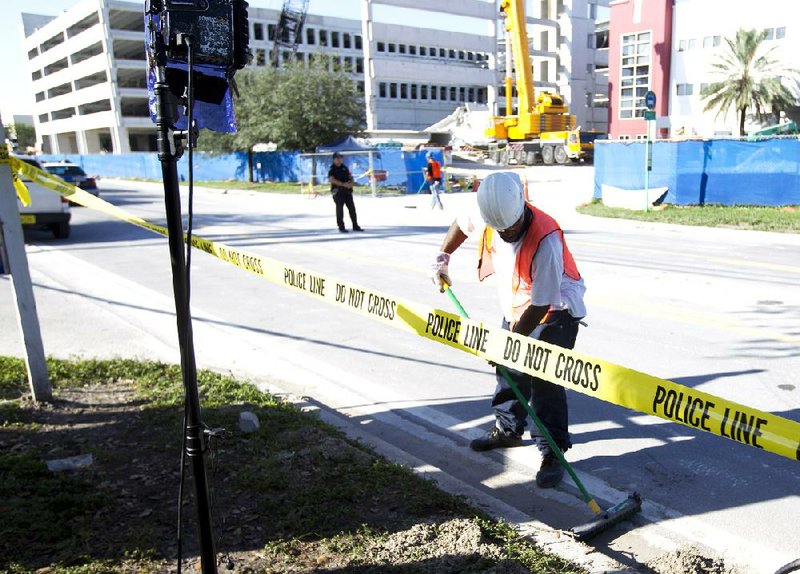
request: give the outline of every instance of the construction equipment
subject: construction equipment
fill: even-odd
[[[575,116],[570,114],[562,96],[542,90],[534,100],[534,86],[524,6],[524,0],[501,0],[501,9],[505,19],[506,41],[505,89],[506,115],[492,117],[485,134],[499,143],[506,141],[507,163],[532,165],[538,159],[547,164],[562,164],[579,160],[586,155],[581,145],[580,132],[576,125]],[[513,114],[513,95],[515,85],[517,96],[517,113]],[[513,76],[516,70],[516,84]]]
[[[270,60],[273,67],[279,67],[281,50],[285,54],[289,54],[293,57],[301,40],[301,36],[307,13],[309,0],[285,0],[281,12],[278,23],[274,30],[273,45],[270,55]]]
[[[619,503],[604,511],[600,507],[581,482],[571,465],[567,462],[562,452],[553,439],[549,432],[512,379],[504,366],[497,365],[498,370],[510,387],[519,401],[533,421],[540,433],[546,440],[550,448],[566,472],[570,475],[589,507],[595,515],[594,520],[582,525],[572,528],[569,533],[578,540],[585,541],[608,529],[614,525],[629,518],[641,510],[642,499],[639,494],[635,492]],[[461,316],[468,318],[468,314],[445,281],[442,286]]]

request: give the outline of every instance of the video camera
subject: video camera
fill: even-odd
[[[145,7],[146,44],[149,64],[148,85],[150,96],[150,113],[155,123],[157,115],[154,93],[157,66],[163,67],[169,90],[177,98],[184,97],[188,83],[188,71],[191,63],[198,127],[223,132],[236,131],[230,87],[236,88],[233,79],[235,72],[248,64],[252,57],[249,45],[248,3],[244,0],[147,0]],[[179,110],[176,127],[185,129],[186,119]],[[188,47],[192,46],[191,61]]]

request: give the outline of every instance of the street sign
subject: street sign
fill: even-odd
[[[645,96],[645,104],[648,110],[654,110],[656,103],[656,94],[652,91],[648,91]]]
[[[651,120],[649,121],[655,120],[655,112],[651,110],[648,110],[644,112],[644,119],[647,120]]]

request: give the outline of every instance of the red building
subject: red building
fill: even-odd
[[[610,0],[609,50],[609,139],[635,139],[646,136],[646,123],[644,119],[646,92],[651,89],[656,95],[655,117],[668,116],[669,104],[670,59],[672,34],[673,0]],[[657,137],[668,137],[668,128],[658,128]]]

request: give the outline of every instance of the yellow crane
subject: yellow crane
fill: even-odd
[[[582,158],[586,152],[581,149],[580,133],[575,124],[575,116],[570,114],[562,96],[544,91],[534,98],[534,85],[526,23],[524,0],[501,0],[501,10],[504,15],[506,35],[506,73],[505,82],[506,116],[493,116],[485,135],[498,141],[505,140],[509,162],[532,165],[539,157],[546,164],[558,163],[562,164]],[[516,74],[517,114],[513,114],[512,96],[514,84],[514,70]]]

